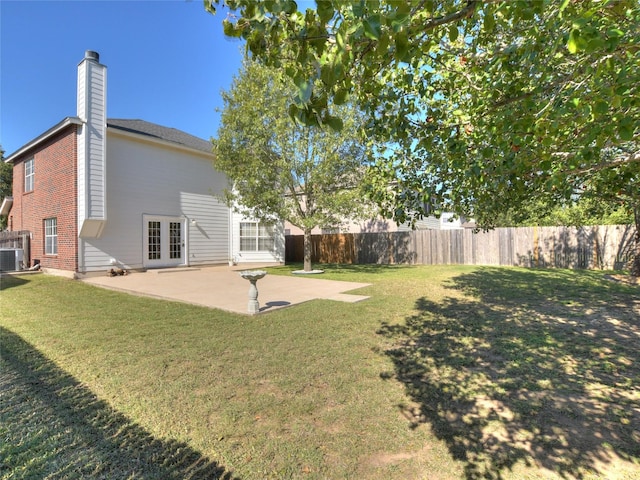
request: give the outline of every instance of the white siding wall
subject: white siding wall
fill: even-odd
[[[88,138],[89,173],[88,190],[88,218],[95,219],[106,219],[105,162],[104,163],[105,153],[106,113],[104,92],[106,88],[106,76],[100,70],[106,68],[100,65],[93,65],[91,69],[91,78],[90,78],[92,94],[87,132]]]
[[[229,255],[229,209],[213,196],[221,194],[226,184],[226,176],[214,170],[209,156],[140,141],[108,131],[107,183],[109,188],[107,199],[109,217],[101,237],[96,239],[80,239],[81,245],[79,256],[80,271],[101,271],[112,267],[110,260],[115,258],[124,268],[143,268],[143,215],[162,215],[185,218],[187,226],[187,263],[193,265],[207,263],[226,263]]]
[[[88,228],[83,228],[85,220],[104,221],[107,215],[105,162],[106,108],[106,67],[95,61],[84,59],[78,67],[78,87],[77,110],[78,115],[85,123],[80,130],[78,142],[78,223],[81,235],[87,234]],[[91,235],[97,232],[93,228]]]
[[[77,148],[77,188],[78,192],[77,209],[77,225],[80,232],[84,219],[87,218],[86,191],[86,184],[87,174],[86,170],[87,152],[84,147],[86,140],[86,124],[84,124],[78,129]],[[79,118],[84,119],[86,107],[85,103],[86,99],[86,70],[81,64],[78,68],[77,89],[77,114]]]
[[[229,248],[229,220],[230,212],[228,207],[219,200],[210,194],[206,194],[190,192],[181,192],[181,203],[182,209],[188,218],[187,223],[189,243],[188,257],[189,265],[224,263],[228,262]]]
[[[440,224],[441,226],[440,220],[434,216],[429,216],[419,221],[420,223],[419,229],[441,229]]]
[[[239,263],[284,262],[285,254],[284,231],[284,222],[279,222],[275,224],[275,247],[273,252],[241,252],[239,247],[240,225],[241,221],[256,221],[252,219],[244,217],[237,213],[231,212],[232,223],[231,227],[232,231],[231,238],[232,236],[231,254],[232,258],[236,259]]]
[[[384,219],[380,217],[372,219],[363,221],[347,221],[338,227],[336,233],[368,233],[391,232],[395,232],[400,230],[395,221]],[[304,231],[300,228],[289,223],[290,222],[285,222],[285,228],[288,232],[287,235],[303,235]],[[314,227],[312,230],[312,235],[317,235],[325,233],[321,227]]]
[[[460,217],[455,218],[455,214],[446,212],[441,215],[440,220],[440,228],[444,230],[460,229],[462,228],[461,221]]]

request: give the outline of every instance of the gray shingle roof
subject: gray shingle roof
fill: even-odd
[[[210,142],[173,128],[166,127],[138,119],[107,119],[107,126],[113,128],[162,140],[173,143],[204,152],[212,153],[212,146]]]

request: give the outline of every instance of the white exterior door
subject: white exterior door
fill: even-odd
[[[144,244],[143,259],[143,263],[145,267],[153,268],[166,267],[185,265],[186,261],[186,237],[185,218],[173,217],[144,215],[143,218],[143,240]]]

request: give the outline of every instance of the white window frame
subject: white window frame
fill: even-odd
[[[35,173],[34,164],[34,157],[27,159],[24,163],[24,193],[30,192],[34,190],[34,177]]]
[[[44,227],[45,249],[45,255],[58,255],[58,241],[57,222],[57,218],[53,218],[48,218],[44,220]]]
[[[253,221],[240,221],[239,244],[239,251],[244,253],[255,252],[272,252],[275,248],[275,229],[273,224],[264,223]],[[254,246],[248,248],[245,241],[250,241]],[[250,227],[251,232],[243,234],[243,231]]]

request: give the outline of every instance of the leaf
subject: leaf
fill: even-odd
[[[313,90],[313,83],[301,76],[294,79],[295,83],[298,88],[298,97],[302,103],[307,103],[311,97]]]
[[[611,100],[611,104],[614,108],[618,108],[621,106],[622,102],[622,97],[618,95],[614,95]]]
[[[607,102],[600,100],[595,105],[594,109],[596,113],[601,114],[605,114],[607,113],[609,109],[609,105]]]
[[[327,115],[324,120],[324,123],[328,125],[331,129],[338,132],[342,130],[343,128],[343,122],[341,118],[335,116]]]
[[[333,103],[336,105],[341,105],[345,104],[348,98],[348,90],[343,88],[337,90],[333,98]]]
[[[577,38],[579,35],[579,31],[578,31],[574,29],[570,32],[568,40],[567,45],[567,47],[568,51],[572,54],[576,54],[578,51],[578,47]]]
[[[552,163],[550,160],[546,159],[541,162],[540,162],[539,166],[538,166],[540,170],[545,172],[549,171],[552,167]]]
[[[321,78],[324,84],[328,86],[332,86],[335,82],[335,72],[333,66],[327,63],[324,63],[321,68]]]
[[[495,27],[495,20],[492,13],[488,12],[486,12],[484,19],[483,26],[485,31],[489,33],[494,31]]]
[[[520,10],[519,8],[519,13],[522,19],[526,20],[530,20],[534,18],[534,10],[531,8],[521,8]]]
[[[586,47],[586,49],[587,53],[591,53],[596,51],[600,49],[605,46],[605,41],[602,37],[598,36],[596,36],[588,41]]]
[[[400,31],[405,26],[409,25],[410,21],[410,17],[408,13],[397,13],[391,23],[392,28],[396,32]]]
[[[285,7],[284,5],[283,11],[287,14],[291,15],[292,14],[298,10],[298,6],[294,0],[289,0],[291,1],[286,2]]]
[[[401,31],[396,34],[394,38],[395,44],[395,50],[394,54],[396,59],[401,61],[404,60],[408,52],[409,46],[408,36],[406,31]]]
[[[434,0],[426,0],[424,3],[424,7],[425,11],[432,13],[433,13],[435,9],[435,5]]]
[[[377,55],[384,57],[386,56],[389,50],[389,43],[390,39],[389,36],[385,35],[381,37],[377,43],[376,50]]]
[[[621,30],[617,28],[612,28],[608,30],[607,31],[607,36],[611,38],[617,38],[622,37],[624,36],[624,32]]]
[[[352,11],[355,17],[358,18],[362,17],[364,14],[365,8],[364,4],[365,2],[366,1],[362,0],[359,2],[354,2],[352,5]]]
[[[575,19],[574,19],[572,24],[573,28],[578,30],[587,25],[589,21],[587,17],[583,17]]]
[[[377,14],[376,15],[372,15],[366,19],[363,23],[365,36],[373,40],[378,40],[381,35],[381,16]]]
[[[333,17],[334,13],[334,9],[331,0],[316,0],[317,11],[319,18],[322,23],[328,22]]]
[[[455,42],[458,37],[458,28],[456,24],[451,24],[449,27],[449,38],[451,42]]]
[[[224,20],[223,21],[223,29],[224,35],[228,36],[229,37],[237,38],[241,36],[241,30],[236,28],[234,24],[228,20],[226,19]]]
[[[319,125],[318,118],[315,112],[307,108],[299,110],[297,118],[302,124],[311,127]]]
[[[618,134],[621,140],[626,141],[631,141],[634,136],[634,126],[633,122],[629,117],[625,117],[619,122],[618,127]]]

